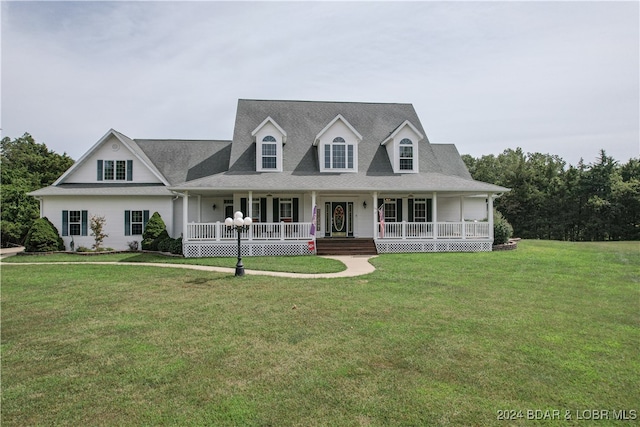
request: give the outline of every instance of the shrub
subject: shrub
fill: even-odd
[[[156,238],[152,244],[153,247],[154,245],[157,249],[156,250],[163,252],[169,252],[169,249],[171,244],[172,238],[171,239],[165,229],[157,238]]]
[[[182,238],[181,237],[176,239],[172,239],[171,244],[169,249],[172,254],[176,254],[181,255],[183,254],[182,242]]]
[[[130,250],[133,251],[138,251],[139,247],[139,245],[138,241],[130,241],[132,242],[127,242],[128,245]]]
[[[25,247],[27,252],[47,252],[64,250],[65,248],[63,239],[60,237],[57,228],[45,217],[36,219],[28,231],[25,242]]]
[[[507,243],[513,234],[513,229],[510,223],[503,217],[501,213],[496,210],[494,213],[494,245],[503,244]]]
[[[159,213],[155,211],[147,223],[144,232],[142,236],[143,238],[141,245],[143,250],[158,250],[157,245],[161,241],[156,239],[164,232],[167,236],[165,238],[169,237],[166,231],[166,226]]]

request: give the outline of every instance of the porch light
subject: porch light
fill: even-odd
[[[235,276],[242,276],[245,274],[241,256],[241,235],[242,231],[248,230],[252,223],[252,218],[248,217],[243,218],[243,213],[239,211],[234,213],[234,218],[229,217],[225,219],[225,226],[230,230],[235,228],[237,233],[237,240],[238,244],[237,259],[238,260],[236,265]]]

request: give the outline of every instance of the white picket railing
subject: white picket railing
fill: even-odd
[[[436,223],[414,222],[394,222],[384,224],[384,234],[376,237],[384,239],[432,239],[436,238],[449,239],[466,239],[489,238],[489,222],[450,222]]]
[[[310,233],[311,229],[311,223],[290,223],[280,222],[278,223],[255,223],[251,225],[249,229],[242,232],[240,237],[244,240],[308,240],[312,238]],[[187,228],[187,240],[194,241],[216,241],[237,239],[237,235],[234,228],[230,229],[220,222],[214,223],[188,223]]]

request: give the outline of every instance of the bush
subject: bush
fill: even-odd
[[[171,244],[169,249],[172,254],[176,254],[181,255],[183,254],[182,239],[181,237],[176,239],[172,239]]]
[[[513,234],[513,229],[510,223],[504,218],[500,212],[494,210],[494,240],[493,244],[495,245],[508,243],[510,238]]]
[[[25,247],[27,252],[42,252],[61,251],[65,249],[64,242],[62,238],[59,235],[57,228],[45,217],[36,219],[28,231],[25,242]]]
[[[165,229],[154,241],[151,245],[157,249],[151,249],[153,250],[157,250],[163,252],[169,252],[169,250],[171,243],[172,240]]]
[[[159,249],[157,246],[160,241],[158,239],[162,233],[166,234],[165,239],[169,237],[166,231],[166,226],[159,213],[155,211],[149,220],[146,225],[143,235],[142,234],[143,239],[141,245],[143,250],[151,250],[155,251]]]

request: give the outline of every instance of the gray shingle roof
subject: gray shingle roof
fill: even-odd
[[[453,144],[430,144],[426,136],[419,143],[419,173],[395,174],[385,147],[380,144],[407,119],[422,133],[426,134],[412,105],[404,104],[297,101],[247,100],[240,99],[238,105],[233,141],[230,149],[229,170],[172,186],[177,190],[217,189],[224,190],[321,190],[325,189],[365,191],[447,191],[504,192],[506,188],[473,180]],[[358,146],[358,173],[319,173],[317,147],[313,146],[315,136],[340,113],[363,137]],[[256,145],[250,133],[269,116],[287,132],[287,141],[283,149],[283,172],[256,172]]]
[[[153,163],[167,180],[172,185],[194,180],[207,176],[223,172],[228,169],[231,146],[231,141],[206,140],[164,140],[136,139],[137,144],[140,148]]]

